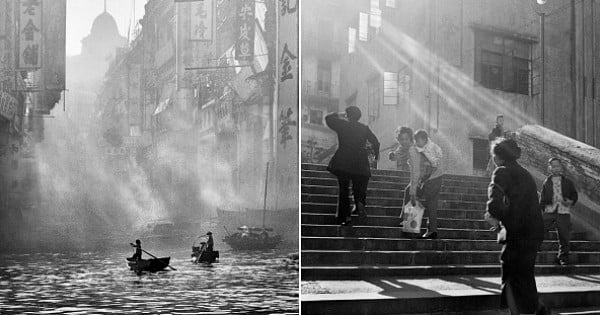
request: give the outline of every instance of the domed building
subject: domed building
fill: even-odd
[[[120,35],[116,22],[112,15],[105,11],[97,17],[93,22],[90,34],[82,40],[82,56],[92,56],[97,57],[104,61],[114,55],[116,47],[123,47],[127,45],[127,38]]]
[[[107,12],[105,6],[105,11],[95,18],[90,31],[89,35],[82,39],[82,49],[80,55],[67,58],[66,70],[67,76],[66,78],[69,91],[67,94],[67,101],[70,105],[68,110],[70,118],[77,119],[84,119],[89,117],[93,110],[93,104],[105,74],[118,49],[128,46],[128,39],[120,34],[115,19],[111,14]]]

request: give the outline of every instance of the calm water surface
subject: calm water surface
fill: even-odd
[[[298,271],[282,267],[281,261],[291,251],[279,250],[263,252],[234,252],[221,249],[220,262],[208,267],[191,263],[191,247],[168,252],[144,248],[157,256],[171,256],[171,264],[178,271],[166,271],[138,276],[128,269],[125,259],[133,253],[129,250],[109,253],[90,252],[81,253],[5,254],[0,254],[0,314],[200,314],[298,314]]]

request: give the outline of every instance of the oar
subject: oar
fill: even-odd
[[[199,254],[194,263],[198,263],[202,255],[205,251],[206,250],[206,246],[202,247],[202,248]]]
[[[159,257],[157,257],[143,249],[141,249],[143,252],[154,258],[163,263],[165,263],[157,258]],[[176,271],[178,270],[173,267],[167,264],[167,268],[168,267],[174,271]],[[132,245],[133,245],[133,243],[129,243]]]

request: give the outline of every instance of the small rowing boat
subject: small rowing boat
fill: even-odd
[[[155,272],[163,270],[169,266],[170,257],[164,257],[160,258],[148,259],[132,260],[131,258],[127,258],[128,264],[131,270],[139,273],[144,271],[151,272]]]

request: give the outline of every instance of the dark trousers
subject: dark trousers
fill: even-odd
[[[442,176],[441,176],[425,181],[422,189],[417,191],[417,197],[426,199],[423,205],[425,207],[425,211],[424,216],[428,216],[428,232],[437,232],[438,225],[437,220],[437,214],[439,195],[441,188],[442,180]],[[404,195],[404,204],[410,202],[410,184],[405,188]]]
[[[544,225],[546,230],[556,229],[558,234],[559,244],[558,259],[567,260],[569,255],[570,247],[569,243],[571,236],[571,227],[570,214],[547,213],[543,213],[543,217]]]
[[[338,178],[339,191],[338,202],[338,206],[336,216],[337,220],[341,223],[350,218],[351,212],[349,198],[349,186],[351,181],[355,205],[359,202],[366,206],[366,196],[369,177],[362,175],[341,174],[337,176]]]
[[[509,240],[503,246],[500,258],[502,277],[501,307],[507,307],[507,286],[510,286],[517,305],[521,313],[535,313],[538,306],[538,294],[534,274],[536,257],[542,243],[542,240]]]

